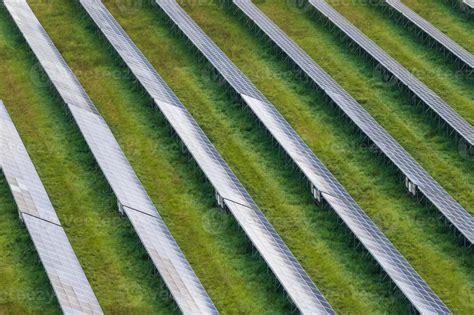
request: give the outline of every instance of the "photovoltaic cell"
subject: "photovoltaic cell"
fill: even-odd
[[[411,91],[442,120],[448,125],[463,139],[472,146],[474,145],[474,127],[471,125],[457,113],[443,100],[423,83],[358,29],[324,0],[309,0],[309,2],[318,12],[324,16],[335,26],[370,55],[375,60],[380,64]]]
[[[174,0],[156,0],[157,3],[173,22],[223,77],[248,106],[310,181],[320,192],[322,196],[385,271],[416,308],[424,313],[449,313],[448,309],[378,228],[350,196],[324,165],[318,159],[271,103],[265,97],[213,42]],[[245,1],[237,3],[248,9],[257,10],[250,2]],[[346,95],[336,93],[332,96],[345,100]],[[333,81],[326,77],[325,82],[329,88]],[[291,47],[297,51],[298,47]],[[262,18],[261,15],[254,18]]]
[[[117,198],[121,211],[126,214],[151,258],[154,264],[181,310],[186,314],[197,313],[216,314],[217,310],[160,216],[125,156],[107,124],[101,116],[73,73],[63,59],[28,5],[25,0],[5,0],[5,6],[49,78],[67,106],[96,160]]]
[[[410,155],[395,139],[384,130],[366,110],[333,79],[303,50],[294,42],[274,23],[249,0],[234,0],[233,3],[259,28],[325,93],[380,150],[406,177],[408,181],[416,186],[416,190],[423,194],[472,245],[474,241],[474,218],[439,185]]]
[[[233,173],[191,115],[151,65],[100,1],[92,0],[81,0],[80,2],[95,23],[154,101],[156,105],[176,132],[179,137],[213,186],[218,195],[222,197],[225,204],[265,261],[300,310],[304,313],[334,313],[331,307],[314,284],[278,234],[268,221],[245,189]]]
[[[393,10],[397,12],[408,21],[409,21],[425,34],[438,43],[445,49],[451,53],[457,58],[470,70],[474,70],[474,55],[473,55],[451,39],[426,20],[413,11],[399,0],[384,0],[385,3]],[[464,0],[463,3],[466,7],[473,7],[473,0]]]
[[[0,103],[0,167],[3,171],[18,208],[20,216],[24,223],[29,233],[50,281],[62,311],[66,314],[102,314],[102,310],[81,266],[65,233],[43,185],[21,139],[1,100]]]

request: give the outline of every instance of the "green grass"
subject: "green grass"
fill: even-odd
[[[291,10],[288,14],[285,5],[276,5],[275,1],[267,1],[260,7],[270,16],[313,58],[345,89],[393,136],[399,141],[401,145],[435,177],[447,190],[457,200],[470,212],[474,214],[474,193],[471,189],[474,185],[474,171],[472,159],[466,158],[455,143],[454,139],[446,135],[436,127],[429,116],[422,113],[410,104],[404,93],[382,81],[373,67],[364,63],[363,57],[351,52],[348,47],[341,43],[336,35],[331,35],[328,29],[319,24],[316,20],[300,11]],[[461,105],[473,116],[472,102],[467,101]],[[289,14],[293,23],[284,23],[288,18]]]
[[[263,263],[248,253],[246,240],[229,215],[214,207],[213,193],[207,184],[203,185],[202,176],[188,156],[182,155],[180,145],[170,136],[163,120],[148,106],[149,102],[123,76],[123,70],[114,65],[114,57],[103,49],[103,41],[87,28],[87,24],[76,16],[74,4],[56,2],[57,6],[31,4],[40,18],[49,17],[44,24],[82,81],[89,81],[86,85],[94,100],[106,117],[140,177],[201,280],[219,308],[230,312],[247,311],[279,313],[288,308],[287,301],[280,292],[276,291]],[[138,240],[128,222],[119,217],[113,196],[98,171],[76,127],[67,119],[60,101],[53,100],[45,87],[33,85],[30,75],[37,79],[33,58],[26,51],[19,36],[12,36],[16,31],[6,13],[2,11],[2,42],[5,48],[2,69],[2,95],[38,169],[67,233],[104,310],[110,313],[168,313],[173,311],[171,303],[144,252],[138,245]],[[75,60],[71,57],[79,50],[91,51],[86,59]],[[64,23],[70,26],[69,33],[54,27],[54,23]],[[4,283],[6,292],[10,284]],[[58,34],[65,37],[57,39]]]
[[[474,32],[473,23],[466,16],[462,14],[460,9],[452,5],[450,1],[440,0],[430,1],[429,5],[426,5],[426,2],[421,0],[404,0],[403,3],[410,7],[414,11],[432,24],[456,42],[462,47],[474,54]]]
[[[370,152],[360,147],[357,139],[349,128],[341,127],[342,120],[334,115],[333,111],[324,106],[318,106],[318,100],[304,85],[296,83],[288,77],[285,67],[277,64],[270,50],[262,48],[260,42],[239,22],[228,13],[222,19],[224,12],[213,7],[199,6],[188,6],[187,10],[237,65],[247,73],[257,85],[279,108],[308,143],[343,183],[360,203],[402,251],[409,260],[431,285],[446,300],[457,300],[457,291],[465,291],[465,286],[472,287],[472,275],[469,271],[469,256],[451,242],[450,238],[442,233],[427,209],[419,206],[406,197],[393,175],[388,171],[384,171]],[[461,274],[456,280],[449,276],[443,276],[440,272],[444,263],[457,265]],[[268,6],[268,14],[280,11],[283,20],[284,4],[267,1],[261,7]],[[469,182],[460,181],[459,185],[462,189],[464,198],[470,198]],[[460,169],[470,171],[466,163],[462,161],[454,147],[451,160],[466,165]],[[450,304],[463,309],[467,305],[461,300]],[[302,16],[292,19],[291,26],[298,25],[298,21],[303,21]],[[436,260],[442,265],[432,264],[433,258],[442,255],[446,259]],[[457,258],[453,259],[451,254],[443,255],[449,246]],[[328,61],[336,53],[325,51],[325,57]],[[439,236],[432,238],[432,230],[437,230]],[[307,24],[299,32],[308,32]],[[465,274],[469,274],[471,280],[465,281]],[[342,60],[336,60],[333,64],[338,64]],[[440,234],[446,240],[441,242]],[[453,168],[454,172],[463,173]],[[322,46],[321,40],[317,46]],[[451,288],[447,291],[445,285]],[[473,307],[469,304],[467,310]]]
[[[32,78],[38,78],[36,63],[26,49],[6,13],[2,10],[0,41],[2,58],[0,93],[23,139],[63,224],[73,247],[104,309],[111,313],[139,311],[150,312],[171,311],[169,298],[162,298],[165,291],[160,288],[160,282],[153,276],[152,265],[146,258],[137,238],[128,222],[119,217],[114,198],[97,168],[78,130],[65,114],[61,102],[55,100],[44,86],[33,83]],[[1,311],[14,314],[19,307],[24,307],[27,312],[47,311],[52,309],[51,302],[44,300],[31,302],[18,299],[5,301],[7,307]],[[2,292],[16,291],[17,287],[15,282],[2,278]],[[26,280],[32,281],[39,277],[20,264],[17,272],[24,273]],[[13,250],[12,255],[21,255],[22,248],[7,248],[8,243],[1,242],[2,252]],[[11,229],[11,239],[22,237],[28,233],[23,229]],[[15,208],[9,207],[4,210],[13,213],[13,219],[17,220]],[[38,260],[33,252],[24,259],[31,259],[31,263]],[[39,293],[44,294],[51,292],[40,288]],[[45,282],[46,277],[43,272],[41,279]],[[33,251],[31,244],[27,251]],[[15,224],[11,219],[8,224]]]
[[[49,4],[31,3],[33,9],[110,126],[131,163],[212,299],[223,313],[283,313],[288,311],[288,304],[280,291],[275,290],[263,262],[249,254],[247,242],[229,214],[214,207],[213,192],[189,157],[180,153],[180,145],[170,136],[164,121],[130,80],[90,21],[79,17],[80,8],[69,1],[59,0]],[[341,313],[405,313],[407,305],[399,296],[393,295],[388,281],[382,281],[380,273],[368,265],[370,260],[353,247],[351,237],[337,221],[333,211],[316,207],[311,201],[308,188],[249,114],[225,94],[223,87],[211,80],[205,66],[199,63],[187,44],[173,33],[158,9],[145,5],[129,10],[108,2],[108,7],[194,116],[332,305]],[[37,72],[31,68],[35,65],[5,12],[0,11],[0,93],[25,142],[82,265],[106,313],[172,312],[170,299],[163,297],[164,291],[129,224],[118,216],[113,197],[75,126],[67,119],[60,101],[53,99],[46,88],[31,83]],[[285,115],[305,140],[453,311],[473,313],[473,258],[439,225],[434,211],[418,204],[407,196],[394,170],[386,167],[361,142],[351,129],[307,87],[293,79],[287,67],[240,22],[227,12],[212,5],[206,6],[193,5],[185,8]],[[426,140],[425,133],[432,133],[435,140],[421,141],[420,156],[440,155],[430,167],[446,167],[447,177],[465,173],[463,179],[453,182],[454,187],[472,186],[470,164],[461,160],[447,137],[441,136],[422,119],[411,119],[415,125],[402,133]],[[319,53],[351,66],[358,75],[349,77],[347,83],[364,83],[364,66],[355,66],[350,55],[345,55],[329,35],[322,36],[312,20],[292,11],[291,17],[300,17],[294,27],[310,27],[300,33],[318,34],[324,42]],[[0,312],[13,312],[23,306],[27,312],[56,308],[48,302],[7,298],[5,308],[0,303]],[[45,292],[44,281],[35,281],[37,275],[45,277],[39,265],[34,273],[22,269],[26,289],[2,280],[2,291],[22,291],[34,286]],[[402,120],[411,117],[411,108],[397,103],[389,112],[403,112],[392,128],[396,131]],[[10,215],[9,224],[19,226],[12,201],[1,201],[0,210]],[[23,237],[30,251],[26,230],[11,228],[12,237]],[[473,197],[466,188],[458,193],[464,204],[470,205]],[[265,5],[277,15],[285,6],[268,0]],[[377,96],[391,101],[399,96],[379,93],[365,95],[369,100]],[[6,241],[1,239],[0,250],[10,250]],[[378,119],[391,120],[381,109]],[[409,136],[407,147],[416,144]]]
[[[58,306],[53,291],[43,270],[38,256],[37,256],[32,243],[25,228],[20,222],[15,204],[2,173],[0,173],[0,250],[2,253],[2,258],[0,261],[0,273],[2,277],[2,288],[0,292],[0,312],[22,313],[41,312],[52,314],[58,313]]]
[[[281,64],[236,18],[212,5],[190,5],[185,8],[224,50],[275,103],[293,124],[306,141],[324,160],[375,220],[436,290],[446,300],[452,300],[451,305],[460,309],[471,309],[472,305],[466,305],[456,292],[463,292],[464,298],[469,299],[471,294],[464,289],[472,286],[472,274],[468,271],[471,265],[469,255],[444,232],[427,208],[418,205],[408,198],[391,170],[385,170],[371,153],[360,147],[360,142],[349,127],[341,126],[341,121],[330,108],[314,106],[321,103],[304,85],[294,82]],[[196,57],[187,58],[177,52],[184,51],[188,57],[191,53],[179,37],[173,36],[162,22],[165,18],[157,13],[151,14],[148,7],[129,13],[118,10],[111,5],[109,7],[134,40],[188,107],[229,162],[283,237],[336,309],[343,310],[355,308],[339,297],[334,295],[328,284],[335,283],[334,275],[321,272],[321,267],[314,268],[315,260],[308,263],[307,257],[311,252],[307,244],[311,242],[295,233],[296,227],[292,224],[273,220],[273,213],[269,211],[278,206],[274,201],[275,196],[292,187],[286,176],[281,192],[268,190],[268,183],[262,184],[262,179],[256,180],[255,175],[260,169],[254,166],[259,159],[243,160],[241,152],[234,152],[229,148],[230,136],[239,138],[246,134],[245,119],[239,120],[242,110],[230,104],[231,100],[221,103],[202,104],[201,99],[212,87],[203,68],[195,70]],[[341,257],[348,248],[327,240],[332,236],[331,229],[325,230],[330,221],[323,221],[315,207],[307,210],[295,208],[287,218],[301,218],[315,223],[312,238],[320,242],[324,241],[336,257]],[[360,286],[369,276],[367,271],[361,278],[357,274],[364,270],[366,262],[355,263],[342,259],[340,264],[355,274],[343,276],[355,285],[358,293],[368,291],[372,294],[371,287]],[[395,306],[378,302],[368,304],[371,310],[383,312]],[[256,152],[260,144],[247,139],[237,141],[248,144],[240,146],[244,149],[250,147]],[[453,278],[439,273],[448,266],[460,272]],[[226,123],[241,129],[236,133],[215,124]],[[452,161],[460,160],[455,147],[451,149]],[[194,90],[193,86],[201,81],[204,72],[204,83]],[[268,177],[272,169],[266,169],[261,175]],[[459,161],[462,170],[469,169],[463,161]],[[464,198],[470,198],[468,188],[464,190]],[[277,210],[279,215],[287,212],[283,207]],[[376,301],[384,300],[384,296],[378,296]],[[341,269],[337,274],[342,276],[345,270]],[[263,149],[261,155],[268,154]],[[341,243],[348,243],[342,238]],[[389,303],[396,303],[393,298]],[[273,170],[279,168],[274,164]]]
[[[465,78],[438,50],[428,48],[419,42],[414,33],[399,24],[380,8],[376,6],[369,5],[364,2],[350,2],[328,1],[342,14],[376,43],[422,81],[456,110],[470,123],[474,125],[474,113],[472,106],[474,99],[473,81]],[[445,14],[449,17],[453,16],[448,9]],[[464,39],[467,44],[473,49],[468,39]]]

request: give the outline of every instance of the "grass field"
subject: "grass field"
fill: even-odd
[[[465,15],[459,14],[460,9],[450,4],[450,1],[440,0],[431,1],[429,6],[424,1],[418,0],[404,0],[403,2],[418,14],[428,21],[468,51],[474,54],[474,30],[472,27],[472,21]]]
[[[107,122],[190,263],[219,310],[225,313],[287,313],[291,307],[281,290],[276,289],[263,261],[250,253],[246,238],[236,225],[231,215],[215,207],[212,189],[189,156],[182,154],[180,144],[171,136],[163,118],[150,105],[150,101],[130,78],[78,4],[73,1],[57,0],[50,3],[30,1],[30,5]],[[108,8],[193,115],[333,307],[340,313],[405,313],[409,306],[391,287],[363,251],[354,248],[351,235],[339,224],[333,211],[315,206],[309,195],[309,188],[248,112],[226,93],[222,85],[213,80],[205,64],[198,61],[191,48],[175,33],[157,8],[144,1],[130,7],[106,0]],[[62,103],[41,79],[36,62],[5,10],[0,11],[0,94],[28,149],[75,251],[105,313],[170,313],[176,310],[132,228],[118,213],[113,195],[78,130],[68,116]],[[185,9],[237,65],[275,105],[363,208],[446,304],[457,314],[474,313],[474,280],[472,252],[461,246],[436,218],[436,211],[409,198],[397,173],[370,150],[337,113],[303,82],[298,82],[287,65],[231,12],[212,2],[201,4],[187,2]],[[474,161],[465,158],[452,140],[409,104],[403,93],[381,81],[369,64],[352,52],[303,8],[298,8],[285,1],[267,0],[258,5],[369,111],[470,213],[474,214]],[[472,82],[463,79],[437,54],[418,44],[414,36],[386,18],[381,10],[365,5],[334,1],[334,5],[357,26],[438,93],[469,121],[474,122]],[[4,180],[0,176],[0,252],[8,254],[0,262],[0,313],[53,313],[59,310],[26,230],[21,227],[14,204]],[[456,40],[472,37],[470,25],[455,9],[443,11],[446,5],[439,0],[428,13],[420,0],[406,3],[433,22]],[[472,40],[462,42],[472,51]]]

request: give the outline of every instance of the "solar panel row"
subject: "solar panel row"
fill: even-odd
[[[383,129],[367,111],[332,78],[304,51],[294,42],[275,24],[249,0],[234,0],[233,3],[259,28],[322,90],[352,121],[406,177],[407,186],[412,193],[421,192],[472,245],[474,241],[474,218],[439,185],[410,155],[396,140]]]
[[[408,21],[426,35],[437,43],[447,51],[457,58],[467,69],[472,70],[474,69],[474,55],[473,55],[451,39],[426,20],[413,11],[399,0],[384,0],[384,3],[392,10]],[[463,5],[472,6],[472,0],[465,0]]]
[[[136,78],[154,100],[155,104],[165,117],[211,183],[219,197],[236,219],[239,224],[280,282],[297,307],[304,313],[334,313],[331,307],[306,273],[278,234],[265,217],[253,200],[204,133],[195,120],[120,26],[104,5],[98,0],[81,0],[80,2],[95,23],[125,63]]]
[[[217,313],[215,307],[163,221],[126,158],[108,126],[101,116],[73,73],[67,65],[25,0],[4,0],[5,6],[49,78],[67,106],[86,141],[98,164],[115,194],[121,211],[126,214],[157,269],[166,284],[177,304],[184,313]]]
[[[0,167],[4,174],[18,208],[20,217],[25,224],[52,286],[62,311],[66,314],[102,314],[102,310],[81,266],[65,233],[54,208],[19,135],[2,101],[0,99]]]
[[[321,14],[325,17],[335,26],[370,55],[376,61],[397,79],[402,83],[427,106],[435,113],[462,138],[470,145],[474,147],[474,127],[457,113],[444,101],[435,93],[399,63],[359,30],[324,0],[309,0],[310,4]]]
[[[329,171],[302,140],[278,111],[200,28],[174,0],[156,0],[159,6],[182,32],[214,67],[249,107],[257,117],[306,176],[312,184],[314,194],[321,197],[326,201],[345,223],[348,227],[416,308],[422,312],[450,313],[448,309],[391,243],[345,190]],[[238,2],[248,9],[255,9],[252,2]],[[257,15],[252,18],[262,18]]]

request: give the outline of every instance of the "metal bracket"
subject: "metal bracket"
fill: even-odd
[[[311,185],[311,192],[314,199],[318,204],[321,203],[322,199],[322,195],[320,190],[318,190],[312,183]]]
[[[408,190],[408,191],[412,196],[416,196],[417,192],[417,185],[412,182],[406,176],[405,181],[405,185]]]
[[[125,216],[125,212],[122,204],[118,201],[117,200],[118,209],[121,215],[124,216]]]
[[[224,198],[216,191],[215,195],[217,203],[220,208],[225,209],[225,207]]]

